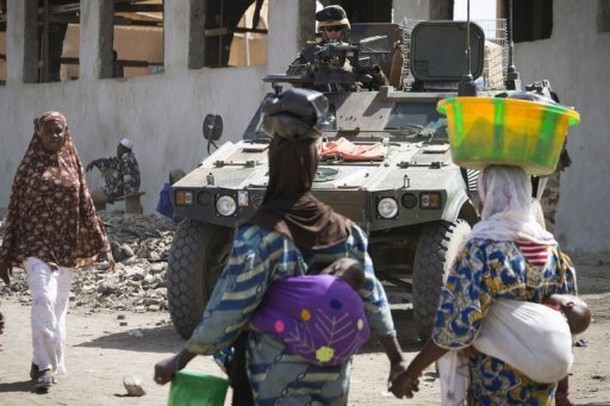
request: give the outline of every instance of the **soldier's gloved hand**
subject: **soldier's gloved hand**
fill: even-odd
[[[379,65],[375,64],[369,68],[369,71],[371,75],[376,86],[388,85],[389,84],[388,80],[386,76],[382,70]]]
[[[374,75],[376,74],[377,75],[381,73],[381,69],[379,65],[375,64],[369,68],[370,73]]]

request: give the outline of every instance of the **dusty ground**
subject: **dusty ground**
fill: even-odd
[[[46,394],[34,393],[28,375],[30,355],[29,307],[13,299],[2,298],[1,306],[7,320],[5,332],[0,338],[0,405],[163,405],[167,403],[169,386],[157,386],[152,380],[154,363],[180,349],[184,342],[173,330],[165,312],[102,311],[93,313],[75,307],[69,314],[67,360],[69,374]],[[579,405],[610,405],[610,359],[607,348],[610,337],[610,256],[598,256],[594,258],[574,257],[578,270],[580,291],[593,309],[595,320],[583,337],[588,341],[588,347],[575,347],[576,360],[571,377],[572,400]],[[349,405],[432,405],[440,403],[439,388],[432,370],[428,370],[423,380],[422,389],[413,400],[398,400],[384,390],[388,371],[387,361],[375,343],[370,343],[361,354],[356,356]],[[412,315],[407,305],[397,305],[393,313],[399,330],[401,343],[408,359],[412,358],[420,347],[412,327]],[[146,394],[141,397],[127,397],[122,382],[124,375],[131,375],[142,380]],[[190,368],[221,375],[220,369],[208,357],[199,357],[190,364]]]

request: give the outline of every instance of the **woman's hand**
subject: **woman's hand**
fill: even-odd
[[[0,277],[8,287],[9,283],[10,285],[10,276],[12,276],[12,263],[9,261],[0,261]]]
[[[405,396],[410,399],[419,389],[419,378],[422,374],[423,370],[437,360],[448,351],[436,345],[432,340],[428,340],[422,349],[406,368],[403,367],[402,371],[390,377],[389,388],[396,397],[401,398]]]
[[[389,390],[398,398],[404,398],[402,397],[412,398],[415,392],[419,391],[419,375],[416,375],[409,371],[405,364],[398,369],[393,368],[388,383]]]
[[[184,349],[173,356],[165,359],[155,364],[154,371],[154,380],[158,385],[163,385],[171,381],[177,372],[185,367],[196,355]]]
[[[170,357],[156,363],[154,369],[154,380],[158,385],[163,385],[171,381],[175,375],[175,373],[181,368],[178,368],[178,364],[180,353]]]
[[[106,254],[106,260],[108,264],[108,266],[107,270],[111,270],[110,271],[114,270],[116,263],[113,257],[112,252],[113,251],[108,251]]]

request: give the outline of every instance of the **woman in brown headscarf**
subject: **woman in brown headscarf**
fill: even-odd
[[[280,340],[272,334],[259,331],[248,331],[247,326],[272,283],[293,276],[318,273],[336,259],[353,258],[364,264],[366,279],[359,293],[363,300],[370,329],[378,337],[388,356],[391,366],[390,377],[399,379],[406,366],[396,338],[396,333],[384,289],[374,274],[372,263],[367,251],[367,238],[362,229],[315,198],[311,191],[317,168],[316,142],[319,136],[318,126],[326,117],[328,101],[321,93],[304,89],[289,89],[277,97],[267,100],[263,106],[263,127],[272,137],[269,148],[269,181],[262,204],[248,223],[240,226],[237,230],[231,254],[206,307],[203,319],[195,329],[185,348],[174,356],[159,362],[155,367],[155,381],[160,384],[168,383],[176,371],[182,368],[197,354],[214,353],[234,345],[239,335],[245,347],[245,361],[250,389],[236,388],[233,373],[231,379],[234,386],[234,404],[347,404],[351,371],[351,360],[337,366],[327,366],[311,363],[293,352]],[[311,320],[309,309],[303,309],[302,316],[306,321]],[[248,393],[254,398],[248,403]],[[324,328],[318,325],[310,328]]]
[[[55,380],[56,375],[65,373],[64,350],[66,333],[65,327],[72,273],[74,269],[90,264],[101,258],[107,260],[111,268],[115,266],[109,243],[102,223],[94,208],[86,183],[81,162],[73,142],[65,117],[57,112],[46,112],[35,120],[35,132],[15,175],[7,214],[4,239],[0,252],[0,277],[9,285],[13,266],[21,266],[26,270],[29,289],[32,299],[31,323],[32,327],[33,356],[30,376],[35,380],[37,388],[48,389]]]

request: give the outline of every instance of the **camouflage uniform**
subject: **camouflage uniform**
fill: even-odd
[[[547,183],[543,193],[540,199],[540,201],[544,215],[545,224],[548,231],[554,234],[556,221],[556,213],[559,199],[560,183],[560,171],[557,171],[547,177]]]
[[[547,182],[546,186],[540,200],[541,205],[544,215],[547,230],[552,233],[555,234],[556,214],[560,195],[560,178],[561,172],[571,165],[571,160],[564,142],[564,145],[555,172],[547,177],[545,177]]]
[[[107,171],[111,172],[110,176],[105,179],[106,185],[101,187],[108,199],[138,191],[140,186],[140,173],[138,163],[133,152],[126,152],[120,157],[103,158],[96,161],[95,166],[103,173]]]

